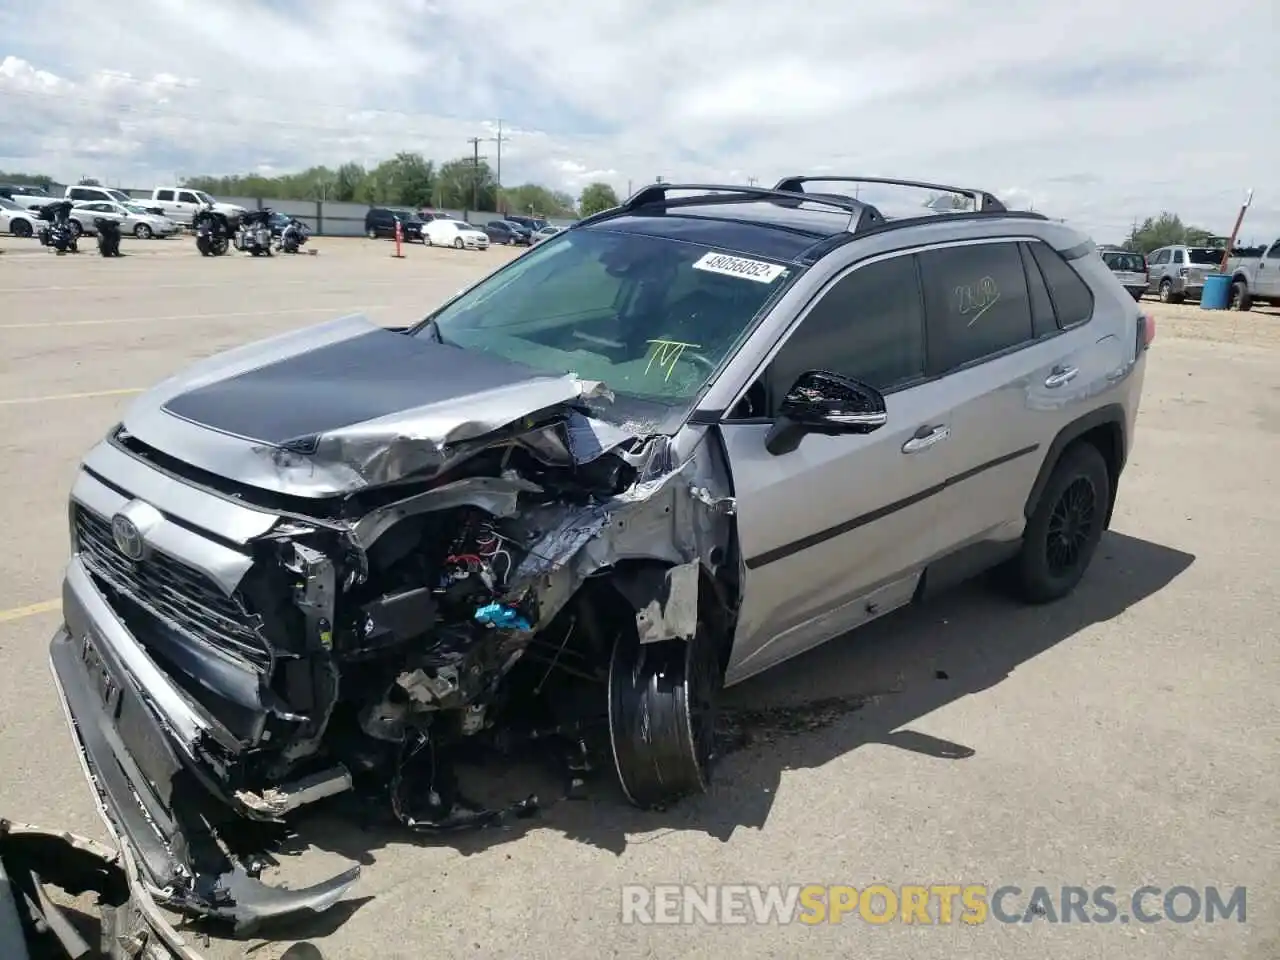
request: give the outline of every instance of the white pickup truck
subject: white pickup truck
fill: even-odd
[[[141,202],[146,206],[161,209],[170,220],[186,225],[190,225],[196,210],[211,205],[215,211],[230,217],[239,216],[247,212],[246,208],[233,204],[219,202],[205,192],[185,187],[159,187],[154,189],[150,198]]]
[[[1225,271],[1232,275],[1231,304],[1236,310],[1248,311],[1254,303],[1260,302],[1280,307],[1280,238],[1256,256],[1228,258]]]

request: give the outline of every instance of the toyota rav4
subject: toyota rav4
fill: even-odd
[[[771,188],[657,184],[555,236],[466,289],[408,329],[384,329],[357,315],[296,331],[203,360],[144,394],[83,462],[70,496],[71,551],[51,665],[96,796],[147,894],[190,911],[245,922],[333,904],[356,876],[352,871],[305,890],[266,888],[247,859],[229,855],[228,831],[338,794],[375,797],[410,830],[452,830],[530,811],[530,797],[481,807],[460,788],[453,760],[472,751],[509,755],[530,742],[561,743],[570,773],[602,757],[634,804],[653,808],[707,787],[715,755],[713,713],[719,690],[990,567],[1032,603],[1056,601],[1077,586],[1109,522],[1133,433],[1153,327],[1084,235],[1035,213],[1009,211],[987,191],[853,177],[834,180],[950,192],[969,198],[971,210],[888,219],[864,199],[805,189],[820,178],[792,177]]]

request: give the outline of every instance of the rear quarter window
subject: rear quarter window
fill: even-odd
[[[1055,310],[1058,325],[1065,329],[1088,321],[1092,317],[1094,301],[1093,294],[1088,285],[1061,255],[1046,243],[1036,242],[1029,245],[1033,258],[1040,270]]]

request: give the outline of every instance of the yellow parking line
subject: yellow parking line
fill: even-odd
[[[6,610],[0,610],[0,623],[11,621],[59,610],[61,606],[61,599],[55,599]]]
[[[49,401],[84,399],[101,397],[131,395],[142,392],[147,388],[123,388],[111,390],[18,398],[0,399],[0,405],[9,405],[39,403]]]

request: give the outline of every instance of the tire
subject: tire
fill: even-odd
[[[1166,303],[1175,303],[1171,280],[1161,280],[1158,291],[1160,301]]]
[[[378,238],[377,231],[372,228],[366,228],[366,234],[367,238],[371,240],[375,240]]]
[[[701,627],[693,640],[641,645],[634,627],[629,621],[615,641],[608,676],[609,739],[620,786],[630,803],[642,809],[661,807],[708,789],[715,761],[715,706],[723,679],[714,644]]]
[[[459,250],[463,249],[465,245],[463,240],[460,238],[456,238],[453,244],[454,248]]]
[[[424,233],[422,236],[424,246],[433,246],[433,243],[429,235]]]
[[[153,234],[151,229],[146,223],[138,223],[135,227],[133,232],[136,238],[140,240],[150,239]]]
[[[1048,603],[1066,596],[1075,589],[1088,567],[1102,536],[1112,495],[1110,475],[1102,455],[1091,443],[1080,441],[1068,447],[1055,467],[1027,524],[1020,552],[1011,562],[1012,585],[1022,600],[1034,604]]]
[[[1246,283],[1241,280],[1233,281],[1230,293],[1229,308],[1247,313],[1252,308],[1253,300]]]
[[[12,235],[21,238],[28,238],[32,236],[34,232],[30,223],[25,220],[17,220],[12,222],[10,226]]]
[[[77,238],[81,236],[84,231],[82,226],[78,220],[72,219],[69,222],[69,228],[73,238]]]

